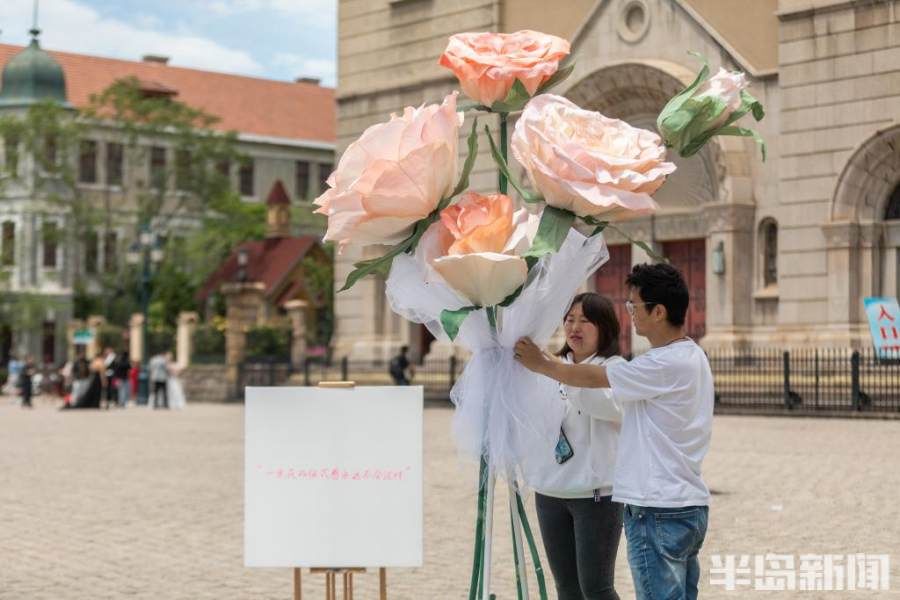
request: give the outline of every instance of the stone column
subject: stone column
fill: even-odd
[[[246,283],[231,283],[223,285],[221,290],[226,298],[226,377],[229,384],[237,383],[239,366],[243,361],[245,355],[246,337],[247,330],[258,323],[265,289],[263,284],[258,282],[248,282]]]
[[[707,225],[706,294],[706,311],[707,333],[702,343],[705,348],[724,347],[731,348],[748,344],[752,326],[752,306],[754,290],[754,250],[755,204],[721,204],[715,203],[704,206]],[[720,244],[724,254],[724,273],[715,274],[712,253]]]
[[[291,351],[291,362],[295,368],[302,365],[306,354],[306,319],[308,303],[302,300],[295,299],[286,302],[284,306],[290,319],[292,328]]]
[[[176,342],[176,363],[179,368],[183,369],[190,365],[193,346],[193,336],[198,320],[198,313],[190,311],[184,311],[179,314],[177,323]]]
[[[857,347],[871,343],[863,308],[863,297],[873,290],[872,247],[874,234],[871,227],[863,227],[853,222],[830,222],[822,225],[826,243],[827,288],[828,296],[827,314],[828,328],[817,336],[824,344]]]
[[[143,326],[144,318],[142,313],[133,313],[129,321],[129,354],[131,362],[141,362],[144,360],[143,351]]]
[[[854,321],[854,302],[860,295],[859,250],[859,227],[857,223],[840,222],[836,223],[827,223],[822,226],[826,241],[826,259],[828,278],[828,298],[827,319],[830,324],[846,324]]]
[[[89,359],[99,354],[104,349],[100,347],[100,342],[98,338],[98,330],[104,325],[106,321],[104,317],[99,315],[90,315],[87,320],[87,325],[89,329],[91,329],[94,335],[92,343],[87,346],[86,354]]]

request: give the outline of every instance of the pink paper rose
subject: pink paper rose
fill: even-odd
[[[346,245],[390,244],[400,242],[411,234],[413,225],[434,211],[441,199],[450,194],[456,182],[459,127],[463,121],[463,114],[456,110],[456,92],[445,97],[441,105],[434,104],[417,108],[407,107],[401,116],[392,115],[390,121],[371,126],[345,150],[336,169],[327,180],[329,189],[316,199],[317,213],[328,216],[328,228],[324,239],[338,241],[342,248]]]
[[[523,210],[513,212],[513,200],[502,194],[481,195],[474,192],[466,192],[458,203],[450,206],[442,211],[440,221],[433,224],[425,233],[417,250],[417,256],[431,266],[442,279],[474,305],[489,306],[498,304],[524,283],[527,276],[527,263],[518,254],[528,248],[536,232],[538,220]]]
[[[531,95],[558,70],[559,63],[570,51],[570,42],[558,37],[534,31],[525,30],[509,34],[485,32],[481,33],[462,33],[451,36],[446,49],[439,59],[439,64],[453,71],[466,95],[483,105],[490,106],[497,101],[505,99],[517,78]]]
[[[667,175],[675,171],[676,165],[665,161],[666,151],[659,136],[650,131],[633,127],[623,121],[606,117],[600,113],[581,109],[566,98],[550,94],[542,94],[529,101],[516,124],[511,143],[514,156],[526,170],[532,183],[543,195],[548,205],[568,210],[580,216],[601,216],[605,219],[624,218],[654,211],[657,207],[651,196],[664,182]]]

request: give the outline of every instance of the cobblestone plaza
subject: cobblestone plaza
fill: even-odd
[[[35,411],[23,411],[4,398],[0,404],[0,600],[191,599],[291,599],[291,575],[288,569],[245,569],[242,556],[243,481],[242,405],[193,405],[178,413],[146,410],[60,412],[39,400]],[[900,449],[900,421],[771,418],[718,416],[715,421],[712,448],[705,464],[705,478],[714,492],[709,531],[702,556],[701,598],[814,598],[844,600],[859,598],[900,598],[900,471],[895,463]],[[473,540],[476,468],[457,459],[450,434],[452,410],[432,405],[425,412],[425,531],[423,568],[388,571],[389,599],[466,598]],[[890,591],[755,591],[753,582],[731,591],[709,582],[713,555],[755,556],[769,553],[799,555],[889,555],[892,571]],[[500,600],[516,597],[504,493],[497,493],[494,590]],[[634,598],[622,540],[617,567],[617,588],[622,598]],[[377,575],[367,574],[357,578],[357,599],[377,598]],[[322,577],[304,574],[304,598],[325,598]],[[538,528],[530,501],[531,525]],[[532,575],[532,599],[537,591]]]

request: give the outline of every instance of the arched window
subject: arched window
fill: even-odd
[[[778,227],[775,219],[766,219],[760,224],[759,237],[761,253],[760,257],[762,270],[762,283],[764,287],[777,285],[778,275],[777,265],[778,245]]]
[[[896,220],[900,219],[900,183],[894,189],[888,201],[884,215],[884,220]]]

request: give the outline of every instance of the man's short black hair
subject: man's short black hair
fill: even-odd
[[[643,264],[635,265],[626,280],[626,284],[636,290],[647,311],[651,310],[656,305],[661,304],[666,308],[667,320],[671,325],[678,327],[683,326],[689,302],[689,293],[684,278],[678,270],[669,264],[659,263],[657,264]]]
[[[402,347],[401,345],[400,352],[402,354],[406,354],[408,351],[408,346],[404,345]]]

